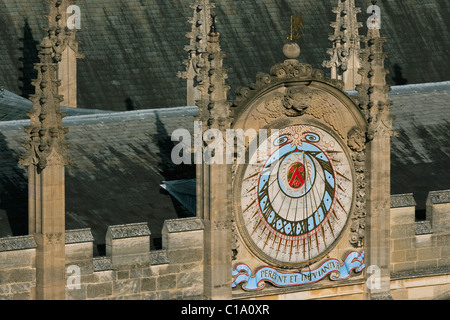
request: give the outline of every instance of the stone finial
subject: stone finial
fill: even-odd
[[[296,43],[288,43],[284,45],[283,49],[283,53],[287,59],[291,60],[298,59],[298,58],[300,55],[301,50],[299,45]]]
[[[344,90],[354,90],[356,85],[360,84],[360,75],[357,73],[360,66],[359,56],[360,44],[360,38],[358,29],[362,27],[362,23],[357,22],[357,14],[361,12],[361,9],[355,6],[355,0],[339,0],[338,5],[333,11],[336,15],[336,21],[331,24],[334,29],[334,34],[328,38],[332,42],[333,47],[327,51],[331,58],[323,62],[321,66],[331,69],[331,79],[344,80]]]
[[[201,56],[197,78],[198,84],[198,89],[201,93],[201,97],[197,102],[199,109],[199,119],[207,125],[203,128],[209,127],[224,130],[230,127],[231,121],[231,104],[226,97],[230,87],[225,83],[228,78],[227,71],[223,66],[223,61],[226,55],[220,48],[219,32],[210,32],[208,35],[208,44],[206,50]]]
[[[387,40],[380,35],[380,30],[376,28],[368,28],[367,36],[362,37],[362,41],[364,48],[360,51],[361,67],[358,72],[361,76],[361,84],[355,88],[359,93],[359,98],[360,108],[365,116],[369,124],[368,139],[371,140],[376,132],[384,132],[393,136],[392,123],[393,119],[390,113],[390,108],[392,104],[387,95],[391,89],[386,82],[386,77],[389,72],[383,65],[387,56],[383,49],[383,45]]]
[[[62,81],[59,90],[60,94],[64,96],[64,106],[77,108],[77,59],[82,59],[85,57],[78,49],[79,43],[76,39],[77,32],[81,27],[81,10],[76,4],[76,0],[46,0],[50,5],[50,11],[47,16],[49,21],[48,27],[44,28],[51,42],[53,53],[52,57],[55,63],[59,63],[58,78]]]
[[[49,25],[45,29],[52,44],[53,53],[53,58],[55,62],[60,62],[62,58],[62,54],[67,47],[69,47],[74,51],[77,58],[84,58],[84,55],[78,51],[79,42],[75,39],[77,31],[77,28],[68,28],[67,23],[69,17],[67,11],[70,5],[74,5],[76,1],[74,0],[46,0],[50,5],[50,11],[48,15]]]
[[[187,105],[195,105],[195,101],[200,98],[200,94],[197,88],[197,84],[198,80],[196,79],[199,75],[199,70],[201,66],[201,55],[206,52],[208,41],[208,35],[210,31],[211,23],[211,11],[215,6],[208,1],[210,0],[197,0],[190,6],[193,10],[193,17],[188,21],[191,25],[191,31],[185,35],[190,39],[190,44],[183,49],[188,52],[188,59],[183,62],[187,70],[177,73],[178,78],[187,80]]]
[[[57,78],[57,73],[58,65],[54,63],[52,41],[46,36],[41,44],[41,50],[39,56],[41,62],[34,65],[38,73],[37,78],[33,82],[35,89],[35,93],[29,98],[33,103],[33,109],[26,113],[30,119],[30,126],[24,127],[29,139],[24,145],[26,152],[19,162],[24,166],[36,165],[41,171],[50,165],[68,165],[70,161],[66,153],[69,144],[65,141],[64,137],[68,130],[62,126],[62,120],[65,116],[65,113],[59,110],[60,104],[63,99],[58,93],[58,87],[61,83]]]

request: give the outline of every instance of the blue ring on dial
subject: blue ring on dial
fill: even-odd
[[[273,230],[282,235],[290,237],[296,237],[304,235],[314,231],[325,220],[333,206],[336,190],[335,177],[333,167],[330,160],[324,152],[313,143],[315,137],[311,136],[311,143],[305,141],[300,145],[292,145],[288,143],[280,146],[269,158],[262,169],[259,177],[257,195],[261,213],[265,221]],[[270,198],[270,176],[276,173],[279,186],[285,197],[296,199],[306,196],[318,181],[318,169],[322,171],[324,192],[321,199],[317,199],[315,206],[309,216],[301,220],[292,221],[284,218],[273,208]],[[286,189],[287,187],[278,178],[281,166],[292,157],[300,155],[309,161],[314,172],[306,180],[306,190],[297,196],[290,196]],[[281,137],[278,141],[283,141]]]

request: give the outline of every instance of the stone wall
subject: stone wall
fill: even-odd
[[[396,195],[391,197],[391,280],[391,288],[394,299],[422,299],[437,298],[450,290],[450,191],[429,192],[427,203],[426,220],[416,222],[415,215],[415,209],[416,203],[412,194]]]
[[[32,236],[24,236],[22,237],[13,237],[0,239],[0,299],[27,300],[34,299],[35,296],[34,289],[36,285],[36,270],[35,268],[36,244]]]
[[[163,237],[163,250],[150,252],[150,231],[147,224],[134,224],[109,227],[106,236],[106,256],[92,258],[93,239],[89,229],[68,231],[66,243],[66,264],[67,276],[66,299],[70,300],[111,299],[149,299],[153,300],[166,299],[195,299],[202,298],[203,292],[203,224],[199,219],[192,218],[176,220],[166,220],[162,231]]]
[[[203,224],[201,220],[194,218],[187,219],[166,220],[162,231],[163,237],[162,250],[150,252],[150,231],[146,223],[113,226],[109,227],[106,236],[106,256],[93,257],[93,237],[90,229],[71,230],[66,232],[66,300],[122,299],[149,299],[153,300],[166,299],[203,299]],[[36,274],[35,262],[36,246],[33,236],[0,238],[0,299],[21,300],[35,300]]]
[[[150,241],[151,235],[147,224],[143,223],[114,226],[109,227],[106,236],[106,256],[93,257],[93,238],[90,229],[72,230],[66,232],[66,300],[118,299],[149,299],[154,300],[165,299],[204,299],[204,224],[199,218],[166,220],[162,230],[162,250],[150,251]],[[428,200],[426,221],[415,221],[415,202],[412,194],[391,196],[391,291],[393,299],[419,299],[450,298],[450,191],[430,192]],[[35,262],[36,252],[36,243],[32,236],[0,238],[0,299],[25,300],[35,299],[36,274]],[[298,293],[291,297],[301,298]]]

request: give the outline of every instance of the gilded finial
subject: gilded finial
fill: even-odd
[[[300,25],[304,30],[305,26],[304,21],[302,17],[300,16],[291,15],[291,31],[290,36],[287,37],[288,40],[292,41],[295,39],[299,39],[301,38],[300,29]]]

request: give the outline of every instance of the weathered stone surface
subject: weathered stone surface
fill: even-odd
[[[106,283],[94,284],[88,284],[87,287],[87,298],[91,299],[96,298],[103,298],[108,297],[113,295],[113,285],[110,281]]]
[[[37,247],[36,243],[33,237],[31,236],[22,236],[20,237],[14,237],[4,238],[0,239],[0,252],[21,250],[32,249],[33,249]]]
[[[177,279],[176,275],[162,275],[164,276],[159,276],[157,279],[157,289],[160,290],[167,290],[171,289],[176,288],[176,279]]]
[[[439,204],[450,203],[450,190],[445,190],[443,191],[433,191],[429,193],[429,195],[428,202],[431,204]]]
[[[418,235],[430,234],[433,233],[430,221],[418,221],[420,222],[416,222],[416,230],[415,234]]]
[[[123,225],[111,226],[108,228],[108,232],[112,240],[113,239],[120,239],[138,237],[150,236],[152,234],[151,233],[147,225],[147,223],[138,223],[136,224],[131,224]]]
[[[111,262],[110,258],[106,257],[97,257],[93,259],[94,269],[94,271],[102,271],[111,270],[112,268]]]
[[[119,280],[114,282],[113,284],[113,288],[114,296],[122,296],[136,294],[140,292],[140,279],[131,279],[127,280]]]
[[[0,285],[7,284],[19,283],[28,282],[32,282],[36,280],[36,272],[34,269],[28,268],[19,268],[17,269],[0,270]]]
[[[178,219],[166,220],[163,228],[168,232],[166,233],[178,233],[190,231],[204,230],[204,226],[201,220],[197,218],[187,218],[183,219]]]
[[[93,242],[94,240],[92,233],[90,228],[85,228],[87,229],[71,230],[66,231],[65,242],[67,244],[71,244],[87,242]]]
[[[141,281],[141,290],[142,292],[155,291],[156,289],[156,278],[142,278]]]
[[[391,198],[391,208],[408,207],[412,207],[416,206],[416,202],[414,199],[414,198],[413,194],[404,194],[402,195],[392,195]]]

